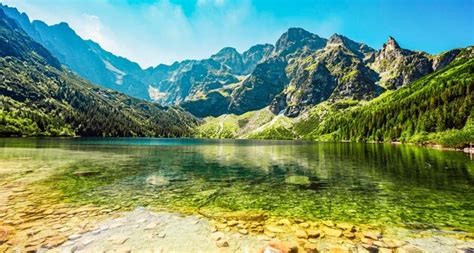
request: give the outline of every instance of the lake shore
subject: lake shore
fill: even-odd
[[[227,218],[210,219],[201,215],[186,215],[174,212],[156,211],[141,207],[125,212],[111,212],[103,216],[96,216],[100,210],[89,206],[70,209],[63,220],[49,226],[38,222],[33,226],[26,226],[22,223],[8,229],[3,223],[0,227],[0,252],[163,252],[312,252],[444,252],[468,252],[474,248],[474,241],[456,238],[456,234],[445,231],[397,231],[400,235],[396,238],[385,235],[385,231],[363,228],[347,223],[336,224],[330,221],[314,222],[297,219],[261,219],[255,215],[238,213]],[[73,219],[80,229],[74,230],[69,220]],[[65,209],[51,213],[60,217]],[[41,226],[55,231],[46,233]],[[20,237],[26,233],[27,237]],[[80,220],[76,217],[85,217]]]

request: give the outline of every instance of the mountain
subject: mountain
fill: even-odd
[[[362,43],[356,42],[340,34],[335,34],[327,40],[300,28],[291,28],[277,40],[272,52],[257,64],[252,72],[237,82],[220,89],[211,91],[200,97],[192,97],[180,105],[198,117],[217,116],[224,114],[242,114],[267,107],[275,114],[283,114],[290,117],[297,117],[314,106],[325,101],[332,103],[342,100],[366,101],[375,98],[387,90],[397,89],[446,66],[455,59],[461,50],[457,49],[438,55],[432,55],[422,52],[417,52],[401,48],[394,38],[390,37],[383,47],[378,51]],[[237,61],[237,65],[241,66],[241,62]]]
[[[211,138],[241,138],[264,139],[299,139],[325,141],[363,141],[386,142],[396,141],[416,143],[440,144],[449,147],[461,148],[467,146],[474,141],[474,46],[463,49],[457,49],[456,57],[450,59],[451,63],[440,69],[394,91],[387,91],[378,97],[369,101],[359,101],[350,99],[338,100],[333,102],[325,101],[312,107],[296,118],[273,114],[268,107],[255,111],[248,112],[241,115],[223,115],[216,118],[212,117],[206,118],[204,123],[197,127],[197,136]],[[440,57],[448,57],[449,51]]]
[[[58,60],[39,44],[31,39],[19,26],[17,22],[7,17],[4,12],[0,10],[0,88],[0,136],[70,136],[74,135],[87,136],[181,136],[190,135],[192,129],[197,122],[192,116],[178,108],[161,106],[130,97],[118,92],[96,86],[83,79],[61,66]]]
[[[148,90],[148,86],[140,80],[142,70],[139,65],[125,58],[117,56],[103,49],[95,42],[88,40],[84,40],[66,23],[65,22],[50,26],[41,21],[36,20],[31,22],[25,13],[20,13],[17,9],[0,4],[0,8],[4,11],[7,16],[18,22],[19,26],[34,40],[44,47],[55,57],[62,63],[81,76],[92,82],[127,94],[138,98],[149,99]]]
[[[300,28],[290,28],[276,41],[275,45],[265,44],[254,46],[242,53],[231,47],[226,47],[206,59],[196,60],[186,60],[168,65],[162,64],[142,70],[138,64],[104,50],[95,42],[82,39],[65,23],[49,26],[40,21],[30,21],[27,15],[7,6],[0,5],[7,15],[14,19],[32,38],[45,47],[63,64],[83,77],[99,85],[119,91],[129,95],[165,105],[179,105],[197,117],[218,116],[225,114],[240,114],[268,107],[272,113],[293,117],[298,117],[322,102],[335,103],[342,100],[368,101],[377,97],[388,90],[396,90],[449,65],[462,50],[456,49],[437,55],[405,49],[391,36],[379,51],[339,34],[335,34],[327,39]]]

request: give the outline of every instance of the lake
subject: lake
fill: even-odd
[[[267,217],[300,219],[310,221],[330,221],[381,227],[401,227],[411,229],[437,229],[474,232],[474,163],[467,155],[460,152],[442,151],[405,145],[339,143],[322,143],[291,141],[214,140],[180,139],[118,138],[68,138],[60,139],[25,138],[21,139],[0,139],[0,188],[2,193],[0,206],[3,218],[15,226],[21,226],[19,220],[47,216],[48,208],[69,206],[93,208],[95,216],[104,215],[113,210],[132,210],[138,207],[187,213],[198,213],[210,217],[214,214],[235,212],[262,213]],[[27,212],[33,209],[41,212]]]

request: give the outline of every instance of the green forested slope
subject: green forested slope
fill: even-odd
[[[6,17],[4,13],[0,11],[0,136],[69,136],[73,135],[90,136],[177,136],[190,135],[192,127],[197,123],[194,118],[180,109],[169,107],[163,107],[127,96],[123,94],[93,85],[60,66],[58,61],[45,49],[26,35],[12,20]]]
[[[303,138],[312,139],[363,141],[394,141],[417,142],[431,141],[449,146],[462,146],[474,141],[474,126],[473,122],[474,98],[474,59],[470,58],[471,50],[465,50],[466,57],[453,63],[448,67],[432,74],[428,75],[417,81],[392,93],[383,96],[363,106],[359,106],[329,114],[320,122],[315,122],[313,130],[308,133],[303,133]],[[313,119],[309,118],[298,123],[308,126]],[[302,128],[297,126],[297,130]]]

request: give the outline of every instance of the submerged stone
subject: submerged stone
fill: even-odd
[[[146,178],[146,183],[151,184],[149,185],[160,186],[166,186],[170,184],[170,181],[166,178],[162,176],[158,175],[151,175]]]
[[[289,176],[285,179],[285,183],[293,185],[307,186],[311,184],[311,182],[307,176]]]

